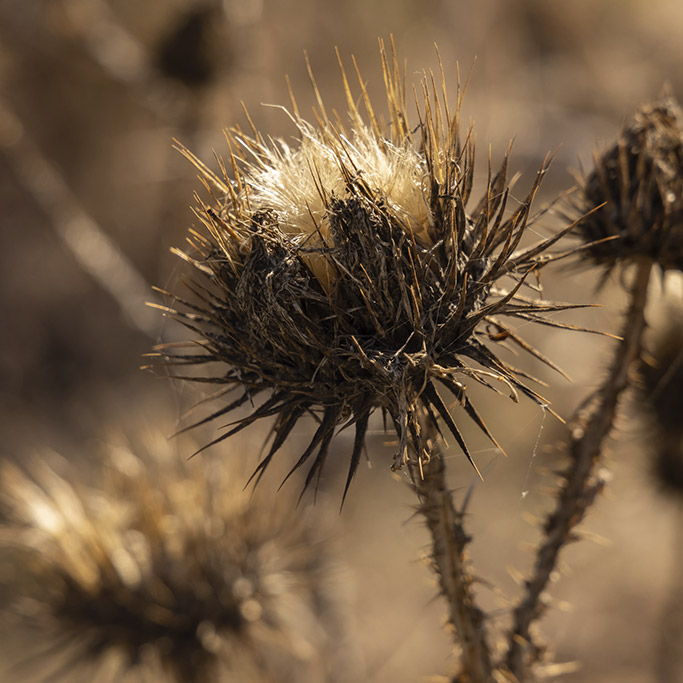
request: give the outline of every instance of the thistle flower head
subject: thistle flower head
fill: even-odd
[[[420,422],[423,411],[433,424],[442,419],[465,454],[470,455],[443,392],[452,393],[468,416],[493,440],[481,416],[465,393],[471,380],[518,399],[519,394],[546,403],[528,384],[528,376],[499,357],[492,347],[504,340],[552,365],[514,331],[515,321],[562,325],[545,316],[570,306],[539,301],[522,288],[530,271],[553,259],[546,251],[561,235],[555,235],[531,247],[520,247],[531,222],[530,207],[547,167],[544,163],[526,197],[519,201],[510,194],[507,154],[498,172],[490,171],[482,198],[471,208],[474,150],[471,133],[461,140],[459,121],[461,91],[454,110],[450,110],[445,89],[432,74],[426,74],[418,95],[418,124],[409,126],[404,79],[396,57],[381,50],[389,116],[388,125],[382,124],[359,77],[362,106],[357,104],[342,66],[342,82],[347,96],[348,120],[328,114],[318,93],[317,124],[303,120],[293,100],[291,115],[299,137],[295,146],[235,130],[229,134],[230,159],[216,175],[185,149],[213,195],[211,201],[200,201],[197,212],[206,230],[192,233],[189,253],[177,253],[194,267],[194,298],[165,309],[193,331],[197,347],[185,354],[161,346],[160,353],[165,362],[197,365],[218,362],[220,370],[208,379],[238,392],[233,401],[224,401],[210,417],[224,416],[258,396],[264,401],[216,440],[224,439],[260,418],[276,416],[272,444],[255,474],[261,474],[302,416],[310,413],[317,421],[316,433],[291,471],[312,460],[305,484],[319,476],[335,431],[348,426],[356,429],[346,488],[359,464],[370,414],[380,409],[400,438],[394,466],[429,457]]]
[[[676,101],[670,96],[643,107],[638,111],[632,124],[624,129],[615,144],[595,159],[594,168],[586,178],[580,181],[576,208],[586,215],[578,223],[578,232],[585,242],[592,243],[583,253],[609,270],[619,262],[646,257],[664,268],[683,269],[683,115]]]
[[[166,438],[157,435],[147,449],[112,448],[107,465],[95,485],[57,458],[35,460],[28,471],[7,463],[2,466],[0,496],[5,515],[0,530],[4,560],[10,547],[16,572],[8,585],[18,598],[13,610],[14,623],[4,614],[5,633],[28,632],[23,651],[26,661],[16,680],[85,681],[255,681],[298,681],[341,680],[327,675],[340,639],[333,595],[337,589],[330,554],[312,520],[281,496],[274,499],[243,492],[243,477],[215,463],[191,467],[168,447]]]

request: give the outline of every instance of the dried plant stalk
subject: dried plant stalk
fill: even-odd
[[[520,681],[527,680],[530,669],[539,659],[543,649],[534,641],[530,628],[541,615],[544,607],[541,597],[557,564],[560,550],[573,539],[573,531],[583,518],[605,483],[597,471],[603,445],[613,426],[619,398],[629,383],[629,368],[639,355],[645,322],[644,314],[652,262],[644,258],[638,263],[632,288],[630,306],[624,322],[622,335],[607,378],[579,419],[579,423],[572,432],[569,443],[570,463],[564,475],[565,481],[558,496],[556,509],[549,515],[543,527],[544,538],[537,552],[535,564],[530,578],[525,582],[525,592],[513,615],[513,625],[509,635],[505,667]]]
[[[420,500],[420,510],[432,538],[432,558],[435,570],[438,575],[440,588],[448,603],[448,619],[456,631],[462,649],[461,666],[465,681],[472,683],[485,683],[492,679],[492,663],[487,638],[487,631],[484,612],[476,605],[472,587],[473,580],[469,570],[465,550],[471,539],[465,530],[462,520],[462,512],[455,507],[451,493],[447,486],[445,465],[440,448],[436,445],[431,451],[429,460],[422,463],[421,472],[414,472],[413,487]]]
[[[83,269],[111,296],[121,310],[124,320],[134,328],[153,339],[158,337],[159,323],[144,305],[149,299],[149,286],[144,277],[107,233],[87,212],[76,196],[71,191],[57,168],[51,164],[36,143],[29,135],[5,99],[0,99],[0,115],[7,124],[6,130],[15,131],[17,135],[4,135],[0,130],[0,152],[4,153],[20,181],[50,218],[57,236]]]

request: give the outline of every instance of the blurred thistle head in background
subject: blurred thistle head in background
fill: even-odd
[[[3,614],[5,661],[20,651],[16,681],[119,681],[238,682],[346,680],[339,654],[345,648],[340,607],[339,574],[320,530],[320,510],[295,509],[289,496],[270,497],[243,491],[244,478],[226,461],[188,465],[162,435],[150,435],[146,447],[112,447],[95,483],[57,456],[33,460],[25,471],[7,462],[2,465],[0,499],[4,518],[0,529],[5,584],[14,602]]]
[[[490,170],[481,199],[470,208],[474,171],[474,146],[470,130],[462,140],[459,119],[462,94],[459,87],[454,110],[448,105],[444,77],[426,73],[415,97],[418,113],[417,125],[408,124],[404,68],[380,47],[389,118],[386,126],[372,105],[359,73],[360,109],[342,66],[342,81],[347,100],[348,120],[328,113],[317,90],[316,125],[304,121],[292,97],[291,118],[299,134],[296,146],[235,129],[229,134],[230,156],[217,175],[187,150],[182,150],[199,170],[211,199],[199,202],[197,213],[205,229],[191,232],[189,252],[176,252],[194,268],[191,302],[177,297],[167,311],[195,334],[186,354],[174,347],[158,347],[162,363],[188,365],[217,364],[218,370],[195,379],[226,385],[223,395],[236,390],[207,420],[225,415],[263,395],[263,403],[213,442],[220,441],[260,418],[276,416],[272,445],[255,472],[261,474],[302,416],[313,414],[318,429],[292,471],[312,457],[306,485],[319,476],[335,431],[349,427],[356,429],[345,493],[360,461],[370,414],[379,409],[400,438],[393,466],[419,465],[431,449],[422,431],[422,415],[434,425],[441,419],[469,459],[468,450],[441,392],[453,393],[464,412],[498,446],[465,391],[471,380],[518,400],[520,393],[543,405],[547,402],[531,388],[528,375],[505,361],[492,347],[510,345],[555,366],[517,335],[514,324],[531,322],[564,327],[551,316],[572,306],[538,300],[532,271],[557,258],[547,251],[563,234],[559,233],[524,248],[521,242],[533,221],[530,206],[548,166],[543,164],[527,196],[511,205],[507,153],[498,172]]]
[[[157,67],[164,76],[177,80],[189,88],[200,89],[209,85],[219,75],[221,64],[224,68],[234,57],[231,52],[230,36],[227,30],[225,11],[220,0],[196,0],[183,9],[157,47]]]
[[[578,181],[579,190],[574,201],[575,208],[586,215],[578,223],[577,232],[586,243],[593,243],[583,252],[586,256],[609,271],[618,263],[647,258],[665,269],[683,269],[683,115],[674,97],[666,97],[639,109],[631,125],[624,129],[614,145],[601,155],[596,155],[593,170],[584,178]]]
[[[650,338],[640,364],[641,382],[637,396],[637,405],[649,422],[650,440],[653,450],[655,477],[664,490],[677,495],[683,500],[683,401],[683,307],[680,302],[676,304],[667,303],[663,306],[665,322],[650,332]]]

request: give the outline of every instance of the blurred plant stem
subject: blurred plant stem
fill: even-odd
[[[464,550],[471,539],[466,532],[462,523],[463,513],[455,507],[451,492],[447,487],[445,464],[436,434],[431,435],[433,445],[429,460],[424,462],[412,472],[412,485],[420,500],[419,510],[425,520],[432,538],[432,558],[435,570],[438,575],[440,588],[448,603],[448,619],[455,631],[455,640],[462,648],[460,676],[469,683],[486,683],[492,680],[492,665],[484,614],[476,605],[472,589],[473,579],[468,570],[468,561]]]
[[[19,181],[48,216],[57,235],[81,267],[109,294],[119,307],[126,322],[132,327],[154,340],[158,339],[160,330],[158,317],[144,304],[155,297],[144,277],[120,247],[92,217],[85,209],[77,196],[72,192],[60,170],[48,160],[4,98],[0,97],[0,154],[5,156]]]
[[[508,639],[508,649],[505,662],[507,670],[519,681],[529,680],[531,668],[537,663],[542,650],[532,637],[531,626],[542,614],[544,607],[542,596],[556,567],[560,550],[575,538],[574,531],[605,484],[598,467],[603,446],[613,426],[620,395],[629,385],[629,367],[639,356],[645,323],[645,308],[652,264],[649,259],[637,262],[631,290],[629,308],[623,325],[622,338],[618,345],[607,377],[602,386],[587,403],[571,432],[569,444],[570,463],[563,475],[565,480],[558,494],[556,507],[543,524],[543,539],[537,553],[534,567],[530,577],[525,583],[525,593],[513,613],[513,624]]]
[[[683,501],[678,500],[675,507],[674,532],[671,544],[672,568],[670,581],[660,619],[659,638],[656,645],[655,658],[654,681],[658,683],[680,683],[683,675],[683,574],[680,569],[683,564]]]

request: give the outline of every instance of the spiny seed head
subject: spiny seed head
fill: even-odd
[[[683,310],[679,305],[670,309],[667,324],[651,336],[647,351],[640,365],[640,371],[642,382],[638,397],[638,404],[649,420],[651,427],[654,452],[654,472],[657,479],[664,489],[683,496],[683,424],[680,419],[683,412]]]
[[[585,215],[578,223],[577,231],[590,246],[582,253],[610,271],[618,262],[642,258],[650,259],[665,269],[683,269],[683,116],[677,103],[671,96],[641,107],[632,124],[624,129],[615,144],[600,156],[596,155],[593,169],[585,179],[580,180],[576,208]]]
[[[343,680],[330,674],[342,638],[334,594],[338,591],[330,553],[309,510],[295,509],[291,499],[243,491],[244,476],[223,462],[187,464],[161,435],[150,438],[148,448],[113,447],[95,485],[58,457],[35,459],[26,471],[6,462],[2,465],[0,497],[5,517],[0,530],[5,565],[10,549],[13,568],[8,586],[18,600],[3,618],[6,634],[27,633],[16,681],[177,681],[181,683],[221,681],[299,681]]]
[[[527,383],[528,376],[499,357],[493,349],[502,340],[553,366],[514,331],[515,321],[564,326],[546,315],[572,306],[543,302],[521,293],[529,272],[555,258],[546,252],[561,234],[522,249],[522,239],[531,222],[530,207],[547,167],[544,163],[525,199],[513,199],[507,182],[508,158],[489,177],[481,199],[471,208],[475,150],[470,131],[463,142],[459,130],[460,88],[455,110],[449,109],[445,85],[427,73],[415,97],[419,119],[414,127],[408,123],[405,83],[394,52],[391,57],[381,50],[390,124],[383,126],[359,77],[364,114],[357,104],[342,66],[342,80],[348,103],[348,121],[328,115],[316,88],[319,107],[315,126],[302,119],[294,101],[291,116],[299,137],[295,146],[234,130],[229,135],[230,157],[217,176],[187,150],[182,150],[199,169],[213,195],[211,202],[199,201],[197,213],[206,231],[190,235],[191,251],[178,254],[194,267],[193,298],[165,309],[192,330],[196,339],[187,354],[163,347],[159,349],[163,362],[194,365],[219,363],[216,375],[196,379],[219,383],[238,392],[233,401],[223,403],[210,417],[223,416],[261,396],[264,402],[215,441],[224,439],[260,418],[276,416],[272,445],[255,473],[260,475],[303,415],[313,414],[318,428],[292,471],[311,458],[306,485],[319,475],[336,430],[353,426],[355,435],[346,489],[359,463],[370,414],[380,409],[400,437],[394,467],[426,457],[429,446],[423,436],[419,419],[442,420],[468,458],[466,445],[446,403],[445,391],[453,394],[466,414],[494,440],[465,391],[470,380],[518,399],[519,394],[546,403]]]

